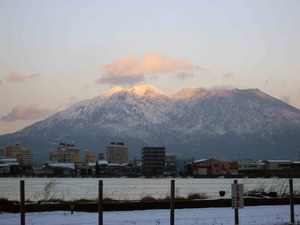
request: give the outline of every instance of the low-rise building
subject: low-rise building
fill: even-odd
[[[258,176],[264,174],[265,168],[265,162],[264,162],[261,160],[244,159],[238,161],[239,169],[239,173],[249,176]]]
[[[194,175],[216,175],[220,176],[221,175],[237,175],[239,171],[238,170],[238,162],[234,160],[233,161],[229,160],[206,159],[205,159],[201,159],[193,162],[193,165]]]
[[[0,159],[0,175],[15,175],[20,173],[20,167],[18,162],[16,158],[2,158],[4,159]]]
[[[56,163],[50,162],[45,164],[45,175],[71,175],[75,174],[75,164],[70,162],[66,163]]]
[[[292,161],[288,160],[265,160],[264,163],[265,161],[265,166],[266,170],[274,171],[278,171],[289,170],[292,168]]]
[[[264,163],[265,161],[266,176],[271,176],[286,177],[290,177],[294,175],[293,169],[293,165],[292,161],[288,160],[265,160]]]

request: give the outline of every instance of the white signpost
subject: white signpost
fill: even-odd
[[[232,184],[232,207],[233,209],[237,209],[244,208],[244,195],[243,184]]]
[[[240,208],[244,208],[244,191],[243,184],[238,184],[238,181],[236,180],[234,180],[234,184],[231,185],[232,191],[232,208],[234,209],[235,215],[235,225],[238,225],[239,223],[239,210]]]

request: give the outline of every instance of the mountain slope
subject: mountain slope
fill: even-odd
[[[173,95],[168,96],[150,85],[127,89],[116,87],[95,98],[82,101],[63,111],[59,112],[44,120],[13,134],[0,136],[0,146],[4,146],[21,140],[28,148],[33,150],[37,157],[43,159],[47,158],[47,151],[56,147],[59,142],[73,142],[83,150],[87,148],[95,152],[106,153],[105,146],[112,141],[121,141],[126,143],[129,147],[130,156],[140,158],[140,148],[146,146],[167,146],[167,152],[180,154],[186,157],[208,157],[215,156],[247,158],[297,158],[300,145],[300,110],[295,108],[256,89],[241,90],[237,89],[228,90],[224,89],[205,89],[201,88],[185,89]]]

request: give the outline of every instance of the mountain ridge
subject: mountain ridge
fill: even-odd
[[[258,89],[248,89],[244,90],[219,88],[215,89],[194,88],[184,89],[172,95],[167,95],[150,85],[142,85],[127,89],[117,86],[94,98],[81,101],[64,110],[53,115],[44,120],[27,127],[20,131],[9,135],[0,135],[0,146],[4,147],[17,141],[21,141],[40,157],[60,142],[73,142],[83,150],[88,148],[92,151],[97,151],[102,146],[102,153],[105,153],[105,146],[114,140],[125,142],[128,146],[132,156],[140,158],[140,149],[145,146],[165,146],[167,151],[185,156],[208,157],[215,155],[229,157],[259,158],[264,157],[286,158],[298,157],[300,128],[300,110],[264,93]],[[34,150],[38,148],[43,150]]]

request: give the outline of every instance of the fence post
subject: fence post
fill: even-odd
[[[99,225],[103,225],[103,181],[101,180],[99,180],[98,189],[98,223]]]
[[[175,180],[171,180],[171,191],[170,206],[170,225],[174,225],[174,221],[175,215],[174,211],[175,207]]]
[[[20,183],[20,217],[21,223],[19,224],[24,225],[25,225],[25,187],[24,180],[21,180]]]
[[[295,223],[294,210],[294,203],[293,194],[294,196],[293,189],[293,179],[289,179],[289,183],[290,199],[290,214],[291,224],[294,224]]]
[[[239,209],[237,208],[234,209],[235,217],[235,225],[238,225],[239,223]],[[234,180],[234,184],[238,184],[238,181],[236,180]]]

